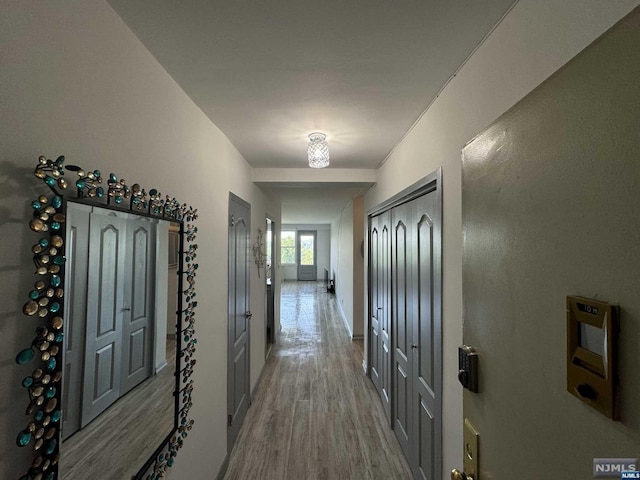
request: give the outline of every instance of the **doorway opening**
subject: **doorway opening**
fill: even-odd
[[[274,234],[276,225],[274,220],[267,216],[266,221],[265,250],[266,248],[265,270],[266,306],[266,333],[265,358],[268,356],[275,341],[275,312],[274,308],[275,296],[275,277],[274,275],[275,269],[273,268],[275,255],[275,236]]]

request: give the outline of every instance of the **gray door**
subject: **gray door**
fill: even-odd
[[[405,204],[392,209],[392,249],[393,267],[392,284],[393,306],[393,390],[394,394],[393,409],[393,426],[401,447],[412,464],[411,441],[415,441],[412,411],[412,387],[413,365],[412,355],[413,333],[413,298],[411,290],[412,233],[410,228],[412,224],[411,205]]]
[[[234,195],[230,193],[229,202],[229,231],[228,286],[229,292],[228,307],[228,448],[230,452],[234,443],[250,403],[250,370],[249,343],[250,327],[249,280],[250,220],[250,205]]]
[[[120,397],[120,380],[122,349],[122,330],[124,297],[126,225],[125,220],[113,216],[97,215],[93,214],[90,219],[89,256],[92,260],[87,291],[87,304],[86,345],[83,388],[82,411],[82,426],[84,426]]]
[[[297,279],[300,281],[313,281],[317,280],[317,267],[316,265],[317,249],[316,241],[317,237],[317,231],[299,231],[297,234],[297,254],[298,272]]]
[[[392,366],[393,391],[392,404],[392,426],[416,478],[433,480],[441,478],[442,371],[441,317],[441,194],[436,176],[425,194],[394,207],[391,212]]]
[[[370,350],[370,376],[381,398],[382,398],[382,379],[381,350],[382,346],[380,312],[382,309],[380,298],[381,293],[380,286],[380,276],[381,272],[380,263],[380,243],[379,216],[370,219],[370,234],[369,241],[370,265],[369,269],[370,279],[370,315],[371,339],[369,348]]]
[[[155,275],[154,262],[150,260],[155,258],[155,224],[148,221],[129,220],[131,227],[128,232],[126,269],[125,276],[125,296],[123,308],[123,356],[121,378],[121,396],[152,375],[152,347],[154,319],[154,291]]]
[[[640,451],[640,372],[637,347],[640,336],[640,296],[638,290],[640,263],[640,163],[638,155],[640,115],[640,8],[631,13],[479,134],[463,149],[462,184],[463,254],[462,258],[463,340],[479,353],[479,394],[463,392],[464,415],[479,432],[479,478],[532,480],[547,479],[594,479],[594,458],[638,458]],[[567,391],[567,295],[580,295],[621,306],[618,352],[621,421],[616,423]],[[610,478],[621,478],[621,474],[611,469]]]
[[[390,214],[388,211],[379,216],[380,220],[379,224],[380,234],[380,254],[379,258],[380,270],[380,274],[379,278],[380,286],[379,314],[381,347],[380,351],[381,379],[381,389],[382,393],[381,397],[387,419],[391,421],[391,313],[392,304],[391,279],[391,247]]]
[[[436,191],[413,200],[415,211],[413,219],[412,265],[413,327],[413,349],[412,382],[413,386],[411,406],[413,414],[414,438],[413,446],[414,470],[418,478],[431,479],[440,479],[441,437],[441,397],[442,387],[441,306],[440,229],[440,203]]]
[[[371,342],[370,346],[371,352],[370,358],[371,366],[370,373],[374,384],[382,401],[387,419],[390,420],[390,382],[391,378],[390,341],[391,294],[390,287],[390,257],[389,212],[371,218],[370,241],[371,309]]]

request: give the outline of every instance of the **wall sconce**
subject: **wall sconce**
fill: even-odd
[[[266,254],[264,251],[264,243],[263,232],[258,228],[257,238],[256,242],[253,244],[252,249],[255,263],[258,269],[258,277],[260,277],[260,268],[264,268],[265,264]]]

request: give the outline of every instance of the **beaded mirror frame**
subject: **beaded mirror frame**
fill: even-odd
[[[176,329],[179,353],[176,358],[174,401],[175,410],[174,427],[168,436],[161,441],[151,456],[135,475],[135,479],[155,480],[164,476],[168,468],[172,466],[175,458],[194,422],[189,416],[193,386],[192,374],[195,363],[194,354],[197,341],[194,330],[196,302],[195,280],[198,264],[194,261],[196,257],[197,210],[169,196],[163,197],[155,188],[145,192],[138,183],[130,186],[111,172],[104,187],[100,170],[86,170],[74,165],[64,165],[65,159],[62,155],[54,161],[40,155],[34,174],[47,185],[53,194],[40,196],[32,202],[33,216],[29,223],[31,230],[42,235],[32,248],[37,279],[22,312],[38,321],[31,346],[20,351],[16,357],[16,364],[25,365],[35,358],[38,363],[31,374],[23,378],[22,385],[27,391],[30,400],[25,413],[30,419],[25,429],[19,432],[16,441],[18,446],[25,447],[33,443],[34,457],[32,464],[20,480],[55,480],[59,479],[58,462],[60,455],[62,412],[61,414],[64,327],[65,241],[66,200],[178,223],[180,227],[178,265],[178,293],[176,319]],[[65,170],[76,175],[75,181],[67,182]]]

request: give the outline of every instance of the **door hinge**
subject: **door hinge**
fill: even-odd
[[[230,413],[228,416],[228,427],[232,427],[233,417]]]
[[[234,215],[231,215],[229,219],[229,226],[235,226],[235,220]]]

